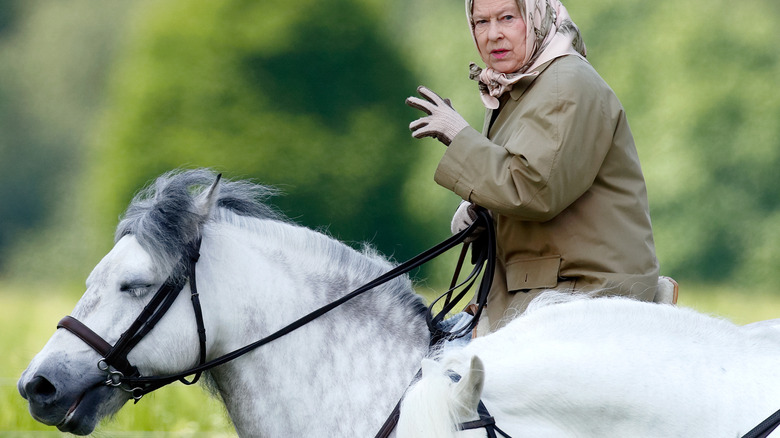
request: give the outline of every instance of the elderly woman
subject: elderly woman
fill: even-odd
[[[463,229],[472,221],[474,204],[488,209],[494,219],[498,241],[497,270],[480,329],[494,331],[512,317],[524,311],[531,299],[548,288],[625,295],[651,301],[656,293],[659,269],[654,246],[645,185],[635,145],[622,105],[605,82],[585,59],[586,51],[578,29],[559,0],[466,0],[466,13],[474,41],[486,68],[471,65],[471,78],[478,81],[483,103],[487,108],[482,134],[470,126],[447,101],[423,86],[417,90],[423,98],[409,97],[407,104],[428,114],[409,124],[415,138],[434,137],[448,147],[435,172],[435,182],[464,198],[452,221],[453,232]]]

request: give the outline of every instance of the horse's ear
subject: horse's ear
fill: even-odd
[[[220,172],[217,176],[214,182],[207,191],[206,191],[198,198],[197,204],[198,212],[204,220],[210,216],[216,205],[219,195],[219,184],[223,175]]]
[[[477,410],[484,384],[484,366],[482,361],[476,356],[472,356],[468,372],[452,389],[453,406],[456,406],[458,410],[463,410],[463,412],[458,412],[459,415],[464,416],[475,413]]]

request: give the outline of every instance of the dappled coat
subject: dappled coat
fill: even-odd
[[[489,300],[487,315],[494,330],[511,303],[546,288],[564,287],[590,291],[603,288],[606,292],[652,300],[655,294],[659,268],[655,253],[645,184],[633,138],[622,106],[613,92],[588,62],[578,56],[564,56],[540,66],[541,75],[524,78],[502,97],[499,110],[487,110],[483,135],[468,126],[454,138],[434,173],[436,182],[467,200],[491,210],[495,222],[498,242],[497,272]]]

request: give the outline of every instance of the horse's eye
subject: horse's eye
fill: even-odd
[[[152,287],[152,284],[140,283],[125,283],[120,286],[120,291],[125,293],[129,293],[134,295],[139,296]]]

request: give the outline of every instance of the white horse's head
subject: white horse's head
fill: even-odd
[[[28,400],[32,416],[42,422],[76,434],[90,434],[100,419],[117,411],[130,399],[182,378],[203,362],[206,380],[222,399],[239,435],[252,436],[366,435],[381,424],[413,374],[430,341],[422,301],[413,292],[408,276],[394,279],[295,330],[293,334],[233,361],[233,354],[257,342],[261,334],[267,340],[303,315],[343,298],[344,294],[393,269],[391,263],[371,251],[361,252],[323,234],[292,224],[263,202],[274,191],[245,181],[218,181],[213,171],[196,170],[164,175],[132,201],[117,229],[114,247],[89,275],[87,290],[70,316],[60,321],[60,327],[22,375],[18,385],[20,393]],[[323,410],[322,400],[338,400],[339,409]],[[163,316],[143,325],[149,313]],[[190,297],[199,296],[200,308]],[[204,331],[198,329],[201,312]],[[199,259],[194,255],[200,241]],[[273,416],[281,410],[290,415]]]
[[[81,435],[90,434],[100,419],[117,411],[131,398],[130,394],[104,385],[107,375],[96,367],[101,356],[73,334],[64,330],[57,330],[46,345],[25,370],[18,384],[21,395],[28,400],[31,415],[42,423],[56,426],[63,431]],[[157,269],[150,256],[140,245],[134,236],[129,235],[122,238],[94,269],[87,282],[87,290],[71,314],[113,345],[139,313],[154,290],[166,279]],[[186,319],[184,315],[175,315],[177,306],[173,306],[171,313],[149,337],[130,353],[129,360],[141,369],[151,369],[144,359],[152,356],[149,351],[158,339],[168,338],[158,332],[169,329],[174,318]],[[181,336],[189,337],[188,330],[181,330]]]
[[[410,437],[453,438],[485,437],[485,429],[459,431],[461,423],[478,419],[477,411],[485,381],[484,366],[479,357],[472,356],[465,373],[457,383],[453,382],[452,375],[453,371],[440,363],[427,358],[422,361],[422,379],[410,388],[405,395],[402,403],[397,431],[397,437],[402,438]]]
[[[199,238],[203,225],[214,212],[216,203],[221,203],[234,210],[230,196],[219,198],[218,179],[211,171],[200,170],[166,175],[157,180],[156,185],[139,194],[127,210],[117,230],[115,246],[94,269],[87,281],[87,288],[71,315],[113,346],[133,322],[171,273],[181,272],[180,260],[187,244]],[[82,435],[90,434],[100,419],[118,411],[132,396],[128,392],[106,385],[107,375],[97,367],[101,357],[93,348],[69,331],[57,330],[43,349],[32,361],[19,380],[18,388],[22,396],[28,400],[30,412],[35,419],[64,431]],[[171,374],[197,365],[200,351],[195,318],[190,300],[189,285],[186,285],[162,319],[127,355],[127,360],[145,376]]]

